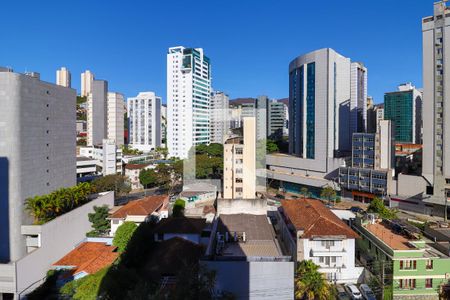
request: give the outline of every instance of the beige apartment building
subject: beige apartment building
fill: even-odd
[[[256,121],[255,117],[243,117],[243,137],[239,136],[231,137],[225,141],[224,148],[224,186],[223,199],[254,199],[256,192]]]

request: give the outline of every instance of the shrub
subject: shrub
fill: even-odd
[[[124,222],[123,224],[119,226],[115,234],[113,241],[113,245],[117,247],[119,252],[123,252],[126,248],[128,243],[131,239],[137,227],[136,223],[130,222]]]
[[[106,204],[102,206],[95,206],[93,207],[94,211],[93,213],[89,213],[88,215],[89,221],[93,224],[90,226],[94,229],[86,234],[89,237],[103,236],[104,235],[110,230],[110,222],[107,218],[109,214],[109,208]]]
[[[185,205],[185,201],[181,199],[177,199],[174,204],[173,208],[172,213],[174,217],[180,217],[184,216]]]

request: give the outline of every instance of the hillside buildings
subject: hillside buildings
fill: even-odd
[[[229,97],[223,92],[218,91],[214,91],[211,95],[210,116],[210,143],[223,143],[228,132],[229,126],[229,121],[228,117],[229,113],[228,111],[229,107]]]
[[[162,135],[161,130],[162,126],[161,107],[161,97],[156,96],[154,92],[140,92],[136,97],[128,98],[127,103],[127,109],[129,121],[129,143],[133,149],[137,149],[144,152],[148,152],[161,146],[161,141]]]
[[[62,67],[62,68],[56,71],[56,85],[60,85],[61,86],[70,88],[71,86],[71,75],[68,69],[64,67]]]
[[[210,108],[211,86],[211,69],[210,60],[204,53],[203,49],[199,48],[186,48],[181,46],[169,48],[167,56],[167,144],[170,157],[187,158],[190,148],[198,144],[210,144]]]
[[[88,70],[87,70],[83,73],[81,73],[81,89],[80,96],[85,97],[87,97],[92,91],[92,83],[94,79],[94,74]]]
[[[395,142],[402,143],[422,144],[422,92],[418,90],[410,83],[406,83],[398,86],[398,91],[385,93],[384,98],[384,120],[391,120],[395,129]]]

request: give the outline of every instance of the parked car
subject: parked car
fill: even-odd
[[[359,288],[359,291],[360,289],[362,296],[363,294],[364,299],[369,300],[376,300],[375,294],[373,292],[367,284],[361,284]]]
[[[336,287],[337,291],[337,299],[340,300],[350,300],[350,298],[345,290],[343,286],[339,285]]]
[[[356,213],[361,213],[365,211],[361,208],[357,206],[352,206],[350,209],[351,212]]]
[[[348,284],[344,286],[347,292],[351,298],[352,299],[363,299],[361,293],[357,287],[353,284]]]

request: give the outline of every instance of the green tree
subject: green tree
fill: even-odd
[[[210,157],[223,157],[223,145],[218,143],[212,143],[206,147],[206,152]]]
[[[304,260],[299,263],[298,264],[295,277],[295,299],[316,300],[326,300],[333,299],[333,289],[323,276],[318,270],[319,266],[315,265],[312,261],[308,260]]]
[[[167,147],[158,147],[157,146],[156,151],[163,159],[167,159],[168,154],[168,150]]]
[[[300,191],[300,192],[303,196],[304,200],[305,199],[310,197],[310,195],[309,191],[307,187],[302,187]]]
[[[270,139],[269,138],[266,142],[266,149],[267,153],[271,153],[278,152],[279,150],[278,145],[275,143],[276,142]]]
[[[127,221],[118,227],[113,240],[113,245],[117,247],[119,252],[123,252],[126,248],[128,243],[132,237],[135,230],[136,230],[137,226],[134,222],[129,222]]]
[[[185,201],[181,199],[177,199],[174,204],[172,212],[173,217],[180,217],[184,216],[185,205]]]
[[[326,187],[322,189],[320,196],[321,198],[329,200],[328,201],[329,204],[331,200],[336,200],[336,196],[337,196],[335,191],[332,187],[328,186],[326,186]]]
[[[370,203],[367,211],[373,213],[377,213],[381,218],[388,219],[393,219],[397,218],[397,216],[396,212],[386,207],[382,199],[375,197]]]
[[[114,191],[116,197],[120,197],[127,194],[131,191],[131,185],[128,178],[122,175],[118,174],[111,174],[95,179],[92,183],[94,191],[97,193],[109,191]]]
[[[93,224],[90,226],[94,229],[92,230],[86,234],[89,237],[103,236],[107,234],[110,229],[110,222],[107,218],[109,215],[109,208],[106,204],[102,206],[95,206],[93,207],[94,211],[93,213],[89,213],[88,215],[89,221]]]
[[[158,178],[156,172],[152,169],[144,169],[140,171],[139,178],[140,182],[144,187],[145,188],[154,187],[156,184],[158,180]]]

